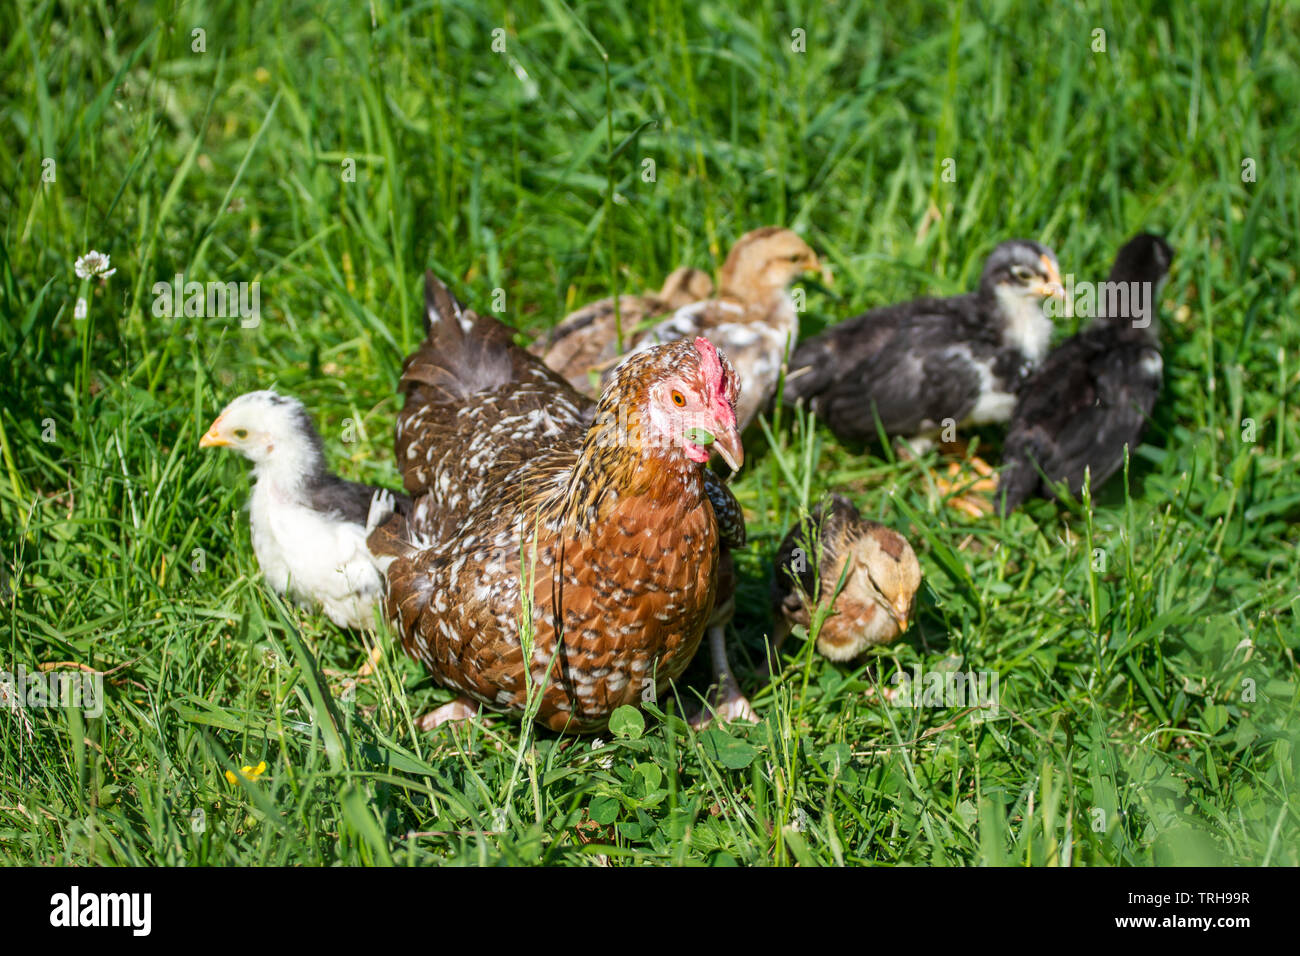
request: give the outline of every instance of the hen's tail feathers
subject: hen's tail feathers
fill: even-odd
[[[409,401],[421,405],[463,402],[471,396],[519,380],[523,366],[541,365],[536,359],[514,344],[511,330],[491,317],[481,316],[463,307],[443,284],[430,273],[426,273],[424,319],[427,338],[407,360],[402,377]]]
[[[464,331],[467,327],[466,311],[463,306],[443,283],[430,271],[426,271],[425,280],[425,295],[424,328],[426,337],[430,337],[436,327],[453,319],[457,328],[449,331]],[[472,317],[468,320],[472,325]]]
[[[507,379],[510,358],[499,348],[485,348],[488,337],[476,333],[484,320],[460,304],[446,287],[430,273],[426,273],[424,322],[426,333],[425,341],[407,360],[401,380],[407,387],[408,399],[415,397],[422,405],[462,401],[476,392],[491,388]]]

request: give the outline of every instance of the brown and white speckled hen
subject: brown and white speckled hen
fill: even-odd
[[[688,267],[679,267],[669,275],[660,291],[638,295],[630,294],[619,296],[617,317],[612,296],[581,307],[568,315],[545,336],[529,347],[530,353],[542,357],[545,364],[557,372],[579,391],[590,393],[594,388],[592,378],[612,364],[618,357],[618,331],[621,325],[625,345],[632,343],[644,332],[644,323],[669,314],[687,305],[710,298],[714,283],[704,271]]]
[[[744,387],[736,411],[742,432],[770,401],[776,389],[782,366],[793,350],[799,333],[798,313],[788,289],[804,271],[824,271],[816,254],[795,232],[779,227],[764,227],[745,234],[734,244],[719,274],[719,296],[682,305],[658,323],[638,329],[624,320],[624,345],[629,356],[665,343],[704,336],[731,360]],[[579,313],[557,326],[558,344],[548,353],[547,364],[556,369],[561,358],[566,360],[564,375],[580,390],[590,390],[588,372],[602,373],[602,388],[612,380],[618,350],[612,316],[603,324],[584,322]],[[572,359],[590,354],[595,358],[586,368]]]
[[[914,549],[903,536],[876,522],[862,519],[856,507],[842,496],[833,495],[828,505],[818,505],[807,518],[790,529],[778,551],[770,595],[777,625],[771,642],[774,657],[795,623],[809,628],[815,609],[833,601],[831,616],[824,621],[818,635],[816,649],[830,660],[843,661],[854,658],[871,646],[892,643],[908,628],[922,574]],[[844,585],[836,594],[842,576]]]
[[[594,408],[541,362],[512,344],[510,329],[462,308],[431,275],[426,281],[427,339],[406,362],[402,378],[406,399],[397,426],[397,454],[406,487],[416,498],[410,516],[392,517],[373,533],[368,545],[387,565],[387,615],[396,623],[406,650],[425,664],[439,682],[492,709],[523,713],[531,691],[541,696],[536,720],[557,731],[597,732],[617,706],[648,700],[687,667],[715,608],[720,533],[703,471],[712,449],[737,468],[743,455],[734,415],[738,386],[732,366],[706,340],[684,341],[647,351],[621,367]]]

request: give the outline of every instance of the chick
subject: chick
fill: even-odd
[[[1097,297],[1099,314],[1094,323],[1053,350],[1041,368],[1022,388],[1003,449],[1004,468],[999,478],[999,507],[1005,515],[1032,496],[1056,497],[1051,483],[1064,482],[1072,496],[1079,496],[1087,473],[1094,492],[1123,465],[1125,447],[1135,448],[1161,390],[1163,369],[1155,310],[1159,290],[1173,259],[1173,249],[1160,237],[1145,232],[1128,241],[1118,252],[1107,281]]]
[[[1056,254],[1037,242],[1017,239],[999,244],[987,259],[976,291],[947,298],[926,298],[873,310],[834,326],[801,344],[792,357],[783,396],[788,403],[805,402],[842,441],[867,442],[877,437],[877,418],[886,435],[925,439],[938,437],[947,425],[982,424],[1006,421],[1010,417],[1019,385],[1047,354],[1053,326],[1043,307],[1046,298],[1064,296]]]
[[[591,371],[605,368],[618,357],[618,327],[622,328],[625,345],[643,332],[646,324],[691,303],[706,299],[713,293],[713,281],[704,271],[688,267],[679,267],[670,274],[659,292],[619,296],[619,312],[616,323],[613,297],[605,298],[581,307],[568,315],[543,338],[533,343],[529,350],[576,388],[587,393],[592,391]]]
[[[635,339],[629,354],[683,338],[705,337],[729,358],[743,386],[735,410],[742,433],[773,398],[782,368],[794,349],[799,333],[799,314],[788,288],[803,273],[816,272],[829,282],[830,274],[811,247],[793,231],[769,225],[749,232],[734,244],[720,272],[718,297],[685,306]]]
[[[619,355],[610,300],[603,300],[567,317],[554,332],[544,361],[580,390],[592,396],[612,379],[614,368],[631,354],[680,339],[703,336],[731,360],[742,386],[736,410],[739,427],[744,430],[773,397],[782,367],[798,338],[799,318],[788,287],[804,272],[815,271],[830,279],[814,251],[795,232],[779,227],[764,227],[745,234],[733,246],[720,272],[718,297],[694,299],[670,311],[661,307],[670,301],[693,295],[706,288],[707,277],[695,270],[678,269],[655,299],[633,297],[632,308],[623,318],[625,355]],[[664,317],[654,323],[655,309]]]
[[[269,390],[246,393],[230,402],[199,441],[200,448],[228,447],[252,461],[254,482],[250,503],[253,549],[266,581],[274,591],[304,605],[320,605],[331,620],[341,627],[363,629],[373,625],[373,605],[381,597],[385,580],[366,546],[367,534],[393,512],[410,513],[409,497],[340,478],[327,471],[320,438],[301,402]]]
[[[830,503],[814,508],[808,518],[791,528],[779,547],[771,587],[771,603],[776,624],[771,643],[774,672],[779,649],[794,625],[810,626],[815,609],[831,603],[832,613],[823,621],[815,649],[833,661],[848,661],[870,647],[894,642],[909,627],[923,574],[914,550],[904,537],[878,523],[862,519],[857,509],[841,495],[832,495]],[[836,593],[843,575],[843,587]]]

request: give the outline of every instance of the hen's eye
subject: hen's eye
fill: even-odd
[[[674,390],[671,394],[671,399],[674,405],[678,407],[685,407],[686,403],[685,396],[680,391]]]
[[[246,429],[235,429],[233,433],[235,437],[242,440],[242,439],[246,438],[248,433]]]

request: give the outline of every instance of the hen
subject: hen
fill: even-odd
[[[1080,495],[1087,471],[1094,492],[1123,465],[1125,447],[1136,446],[1161,390],[1163,365],[1154,313],[1157,293],[1173,259],[1173,250],[1158,236],[1140,233],[1121,248],[1098,298],[1099,316],[1091,325],[1053,350],[1041,368],[1022,388],[1002,453],[1006,465],[999,479],[999,507],[1005,515],[1032,496],[1055,497],[1051,483],[1064,481],[1073,497]]]
[[[771,597],[776,626],[771,643],[774,658],[794,624],[809,628],[815,608],[832,602],[832,613],[823,623],[817,638],[817,650],[832,661],[850,660],[871,646],[892,643],[909,627],[922,570],[913,549],[904,537],[877,522],[864,520],[849,500],[834,494],[828,504],[814,508],[807,519],[790,528],[778,551],[771,588]]]
[[[512,342],[510,329],[461,307],[431,275],[426,280],[426,340],[406,362],[402,378],[406,399],[397,423],[397,452],[406,487],[416,498],[410,517],[394,516],[372,533],[369,547],[385,564],[389,587],[386,606],[408,652],[423,662],[439,682],[490,708],[523,714],[532,696],[537,720],[555,731],[590,732],[603,728],[615,707],[649,700],[682,672],[696,651],[715,604],[720,534],[703,467],[714,449],[735,469],[744,457],[734,415],[739,386],[730,363],[702,338],[649,350],[620,367],[594,408],[559,376]]]
[[[704,336],[731,360],[744,387],[736,412],[742,432],[774,395],[782,366],[795,346],[799,329],[798,313],[788,290],[791,283],[805,271],[825,271],[814,251],[796,234],[781,227],[763,227],[743,235],[732,248],[720,272],[719,297],[686,304],[651,327],[632,328],[624,321],[625,343],[629,355],[670,342]],[[618,359],[612,316],[604,326],[589,325],[585,335],[587,352],[597,357],[588,370],[603,373],[602,385],[607,385],[614,374],[611,367]],[[566,377],[580,388],[587,388],[587,369],[566,365]],[[564,334],[566,324],[578,324],[572,317],[556,328],[562,343],[578,333]],[[554,368],[555,348],[548,355],[547,364]]]
[[[617,319],[612,297],[598,300],[570,313],[545,336],[529,347],[529,353],[542,357],[546,365],[557,372],[579,391],[592,391],[592,372],[606,368],[617,358],[618,328],[622,328],[625,345],[643,332],[642,323],[665,315],[691,303],[707,299],[713,292],[712,280],[704,271],[681,266],[670,274],[659,292],[619,296]]]

